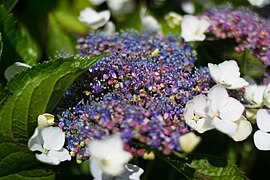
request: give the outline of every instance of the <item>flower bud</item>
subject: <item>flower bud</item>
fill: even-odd
[[[38,116],[38,126],[42,127],[46,127],[51,126],[54,124],[54,117],[53,115],[48,113],[44,113],[44,114]]]
[[[191,132],[186,134],[185,134],[179,137],[179,142],[183,152],[188,153],[192,152],[195,148],[200,142],[201,141],[201,137],[195,135],[195,133]]]

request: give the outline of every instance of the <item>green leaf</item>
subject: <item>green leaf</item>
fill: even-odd
[[[240,66],[240,70],[241,69],[243,74],[254,78],[261,78],[266,70],[264,65],[259,59],[255,57],[247,50],[246,50],[242,53],[243,55],[241,61],[239,62]]]
[[[248,179],[244,174],[239,168],[237,168],[235,164],[223,158],[208,155],[204,155],[194,154],[184,158],[178,158],[174,156],[162,156],[163,159],[167,162],[174,168],[189,179],[201,179],[206,180],[210,179],[231,180],[231,179],[238,180]]]
[[[23,179],[27,180],[42,179],[54,179],[54,172],[50,170],[48,170],[42,169],[42,163],[38,162],[34,155],[34,153],[29,150],[26,145],[22,144],[18,144],[11,140],[2,140],[4,139],[0,140],[0,180],[9,179]]]
[[[55,17],[51,14],[50,13],[49,17],[48,40],[48,55],[52,57],[56,56],[57,54],[58,53],[65,52],[73,54],[75,53],[75,50],[76,40],[63,31],[56,20],[55,21]]]
[[[5,69],[9,66],[13,64],[14,62],[22,60],[24,62],[30,65],[33,65],[37,63],[40,57],[39,53],[36,50],[28,40],[26,36],[24,36],[21,30],[13,16],[5,9],[2,4],[2,6],[0,6],[0,33],[1,31],[3,45],[3,49],[0,62],[0,72],[4,72]],[[0,79],[4,80],[2,73]]]
[[[103,55],[95,56],[88,58],[76,58],[72,57],[66,58],[60,58],[56,60],[52,60],[25,70],[20,73],[15,75],[7,86],[7,88],[12,94],[6,100],[6,101],[0,110],[0,131],[7,137],[16,139],[21,142],[26,142],[33,132],[35,127],[37,126],[37,116],[46,112],[50,112],[54,107],[65,91],[80,74],[96,62]]]
[[[72,12],[70,12],[70,8],[71,8],[70,6],[68,10],[63,10],[63,9],[55,11],[53,14],[57,22],[63,29],[67,30],[80,34],[84,35],[88,33],[89,29],[88,27],[81,23],[78,19],[78,15]]]
[[[6,90],[2,84],[0,84],[0,107],[7,98],[9,94],[9,91]]]
[[[3,47],[2,36],[0,32],[0,59],[1,61],[2,50],[3,52]]]
[[[0,4],[2,5],[3,4],[6,9],[10,12],[15,6],[19,0],[0,0]]]
[[[188,156],[188,160],[192,162],[188,163],[190,167],[196,169],[196,172],[200,173],[205,176],[211,177],[211,179],[213,179],[232,180],[230,179],[239,180],[248,179],[240,169],[234,163],[227,160],[223,158],[214,156],[206,155],[193,154],[193,155]]]

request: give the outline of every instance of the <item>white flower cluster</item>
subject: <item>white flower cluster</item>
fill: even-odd
[[[240,77],[239,67],[234,60],[229,60],[217,65],[209,63],[208,65],[212,79],[218,84],[209,90],[207,96],[203,95],[196,96],[186,104],[184,115],[185,122],[193,129],[200,133],[213,129],[217,129],[221,132],[226,134],[236,141],[241,141],[246,139],[252,132],[252,127],[250,122],[243,115],[244,111],[249,119],[256,115],[256,122],[259,129],[254,134],[254,145],[260,150],[270,150],[270,84],[264,85],[249,84],[246,80]],[[236,99],[229,96],[226,89],[233,90],[245,87],[245,92],[244,97],[247,103],[244,105]],[[261,108],[258,110],[253,108]]]
[[[128,152],[123,149],[123,142],[121,138],[117,133],[103,140],[93,140],[88,144],[88,148],[91,155],[90,162],[90,170],[95,180],[102,180],[104,176],[116,176],[119,178],[133,180],[140,180],[140,177],[144,170],[135,165],[127,164],[130,159],[132,158],[132,154]],[[40,152],[35,154],[36,158],[41,162],[53,165],[57,165],[66,160],[71,160],[71,157],[67,149],[63,148],[65,140],[65,133],[58,127],[51,127],[54,123],[54,116],[48,113],[43,114],[38,116],[38,127],[36,128],[34,133],[28,142],[28,146],[31,151]]]
[[[254,112],[250,111],[252,112],[247,111],[247,112],[252,113],[251,118],[253,114],[256,114],[256,122],[259,129],[254,134],[254,142],[256,147],[260,150],[270,150],[270,134],[267,132],[270,132],[270,109],[269,111],[270,105],[270,83],[267,85],[259,85],[253,84],[247,87],[246,86],[245,98],[248,103],[250,103],[246,106],[249,107],[259,108],[259,110]]]
[[[241,141],[247,138],[250,134],[252,130],[251,123],[242,115],[245,109],[244,105],[240,102],[234,98],[229,97],[228,93],[226,89],[238,89],[247,86],[249,83],[242,78],[240,76],[239,68],[234,60],[226,61],[218,65],[216,65],[209,63],[208,65],[211,75],[213,79],[217,84],[210,89],[207,95],[200,95],[196,96],[190,101],[186,105],[184,113],[184,118],[186,123],[192,128],[200,133],[210,130],[215,128],[221,132],[226,134],[236,141]]]

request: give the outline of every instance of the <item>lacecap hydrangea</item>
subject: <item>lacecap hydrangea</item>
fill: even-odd
[[[106,35],[99,33],[91,33],[85,38],[78,39],[78,57],[85,57],[100,54],[106,51],[109,53],[100,59],[95,65],[91,67],[77,79],[62,98],[57,108],[58,112],[61,116],[58,127],[62,128],[66,135],[66,147],[70,152],[72,156],[76,156],[79,161],[90,157],[86,144],[94,139],[103,139],[108,136],[116,133],[120,134],[123,141],[125,150],[137,155],[142,156],[146,152],[141,143],[169,155],[174,150],[181,152],[181,144],[179,144],[179,137],[191,131],[182,118],[185,104],[195,96],[209,89],[210,76],[207,68],[195,68],[194,63],[196,59],[196,53],[191,46],[182,41],[178,36],[169,36],[165,37],[158,35],[146,33],[140,33],[133,31],[129,31],[111,35]]]
[[[220,39],[234,39],[236,44],[235,49],[238,52],[243,52],[247,50],[254,56],[261,60],[264,65],[268,67],[270,66],[270,20],[262,17],[258,14],[247,8],[241,7],[243,8],[235,9],[229,4],[227,4],[222,6],[213,8],[206,12],[202,14],[208,17],[211,21],[211,25],[208,29],[208,39],[214,38],[215,40]]]

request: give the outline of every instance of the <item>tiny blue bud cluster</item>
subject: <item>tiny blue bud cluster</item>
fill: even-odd
[[[145,150],[138,144],[142,143],[163,152],[165,154],[169,154],[174,150],[181,151],[181,146],[178,139],[181,135],[190,131],[183,119],[183,112],[186,103],[195,96],[209,89],[210,76],[207,68],[194,68],[194,62],[196,58],[196,53],[191,46],[185,43],[176,36],[163,37],[163,36],[146,33],[138,33],[134,31],[128,31],[113,35],[106,35],[98,33],[88,35],[88,37],[79,39],[77,47],[79,51],[78,57],[85,57],[103,53],[107,50],[109,53],[100,59],[98,63],[93,66],[78,78],[63,97],[58,106],[58,110],[65,109],[62,113],[59,123],[59,127],[61,127],[66,134],[66,147],[71,151],[71,155],[76,156],[79,160],[90,157],[85,145],[90,141],[94,139],[102,139],[114,133],[119,133],[125,144],[125,149],[131,153],[143,156]]]

